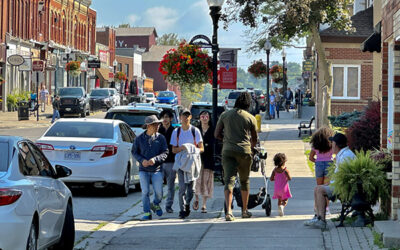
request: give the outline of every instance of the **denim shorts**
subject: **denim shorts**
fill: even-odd
[[[328,174],[328,169],[332,162],[332,161],[319,161],[315,162],[315,173],[317,178],[319,178],[326,177]]]

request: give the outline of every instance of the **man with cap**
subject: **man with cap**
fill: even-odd
[[[151,209],[159,216],[162,216],[163,212],[160,206],[163,194],[163,179],[162,164],[166,159],[168,155],[168,148],[166,140],[164,136],[157,132],[162,120],[159,120],[154,114],[145,118],[145,122],[144,126],[146,130],[134,140],[132,151],[133,155],[140,164],[139,173],[141,189],[142,189],[142,199],[144,215],[141,220],[151,220],[152,218]],[[149,195],[150,189],[150,181],[152,182],[154,193],[154,200],[152,206],[150,203],[150,199]]]
[[[313,219],[305,222],[305,225],[310,226],[317,228],[324,229],[326,228],[326,223],[325,216],[327,203],[327,199],[334,200],[335,198],[333,194],[333,187],[330,185],[319,185],[315,187],[314,192],[315,205],[316,213]],[[332,141],[332,150],[335,155],[336,153],[335,164],[335,173],[339,167],[343,162],[351,160],[355,158],[355,154],[351,151],[347,145],[347,140],[346,136],[340,133],[336,133],[334,136],[329,138],[330,141]],[[331,183],[335,182],[331,179]]]
[[[171,135],[171,139],[170,143],[172,146],[172,151],[175,155],[187,149],[183,144],[192,144],[199,149],[201,154],[204,151],[203,142],[200,130],[194,126],[190,125],[190,121],[192,117],[191,113],[188,109],[184,109],[180,114],[181,123],[181,127],[176,128]],[[194,194],[194,180],[185,183],[185,175],[182,169],[178,169],[179,193],[179,204],[180,208],[179,217],[182,219],[190,215],[190,204]]]

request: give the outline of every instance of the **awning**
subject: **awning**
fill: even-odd
[[[109,76],[110,70],[107,68],[96,68],[96,75],[100,77],[102,81],[110,82],[109,80]]]
[[[366,51],[372,52],[376,52],[380,53],[381,51],[381,23],[379,23],[375,26],[374,31],[361,45],[361,48],[362,52],[368,52]]]

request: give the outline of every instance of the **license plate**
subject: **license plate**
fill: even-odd
[[[65,152],[64,155],[64,160],[70,160],[79,161],[81,158],[81,153],[79,152]]]
[[[72,100],[64,100],[64,103],[68,104],[72,104]]]
[[[71,111],[71,108],[67,108],[64,110],[68,111]]]

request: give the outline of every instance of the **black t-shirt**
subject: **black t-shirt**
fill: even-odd
[[[163,125],[161,125],[158,132],[163,135],[166,139],[168,145],[169,153],[167,158],[165,161],[165,163],[173,163],[175,159],[175,154],[172,153],[172,145],[170,144],[172,132],[173,132],[174,129],[171,125],[166,131],[165,128]]]

